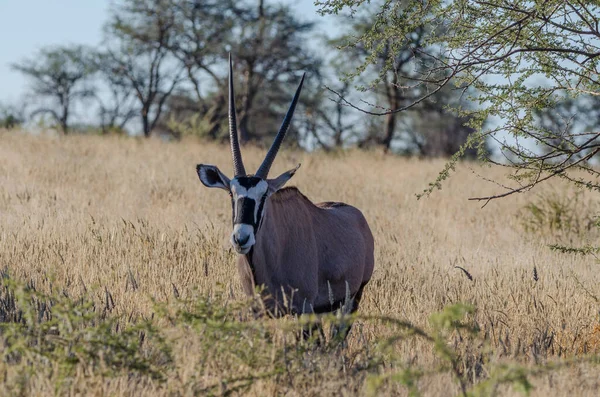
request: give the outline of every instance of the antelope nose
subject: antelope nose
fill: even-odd
[[[241,246],[245,245],[248,241],[250,236],[248,235],[243,236],[235,235],[234,236],[234,240],[236,244]]]

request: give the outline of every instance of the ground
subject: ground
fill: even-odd
[[[214,164],[231,175],[229,148],[189,139],[178,142],[111,137],[57,137],[0,131],[0,265],[5,279],[13,283],[2,288],[0,380],[11,394],[159,395],[238,394],[258,395],[406,395],[411,391],[426,395],[458,395],[462,393],[512,395],[531,386],[530,395],[598,395],[600,270],[594,257],[557,253],[547,246],[558,241],[579,246],[597,242],[598,234],[587,221],[597,213],[594,196],[555,181],[530,192],[490,202],[485,208],[467,198],[499,192],[502,188],[477,176],[503,181],[503,170],[464,162],[442,188],[426,198],[415,199],[444,166],[444,160],[405,159],[372,152],[353,151],[331,155],[282,150],[271,171],[272,176],[303,163],[291,182],[313,201],[343,201],[362,210],[374,233],[376,263],[373,278],[365,290],[358,318],[345,346],[331,344],[319,347],[293,339],[296,320],[253,319],[248,313],[235,267],[235,253],[229,248],[230,205],[227,193],[202,186],[194,170],[197,163]],[[534,212],[550,201],[576,206],[569,221],[551,223]],[[265,150],[249,147],[242,150],[247,169],[257,169]]]

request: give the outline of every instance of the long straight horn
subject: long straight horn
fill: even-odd
[[[233,70],[231,52],[229,55],[229,127],[231,150],[233,159],[234,171],[236,177],[246,175],[245,169],[243,163],[240,149],[238,139],[235,103],[235,99],[233,83]]]
[[[254,176],[265,179],[267,178],[270,168],[274,160],[283,141],[293,116],[300,94],[305,76],[305,74],[303,74],[301,81],[298,87],[288,110],[281,126],[272,145],[271,146],[263,162]]]

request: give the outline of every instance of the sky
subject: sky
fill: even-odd
[[[108,13],[108,2],[100,0],[61,0],[57,1],[37,0],[18,1],[14,0],[0,0],[0,14],[2,18],[0,25],[0,35],[2,42],[0,49],[0,103],[13,103],[19,100],[27,89],[27,82],[21,74],[11,69],[11,65],[24,59],[33,57],[37,51],[46,46],[76,44],[97,44],[101,38],[101,29]]]
[[[106,0],[0,0],[0,14],[2,18],[0,25],[0,35],[2,39],[0,49],[0,104],[7,104],[16,103],[22,99],[28,88],[28,82],[21,74],[11,69],[11,64],[33,57],[38,50],[47,46],[76,44],[95,45],[102,40],[102,26],[108,18],[108,13],[110,1]],[[317,15],[313,0],[282,1],[288,4],[297,10],[298,14],[304,19],[323,21],[324,19]],[[325,33],[330,30],[331,24],[323,23],[318,30]]]

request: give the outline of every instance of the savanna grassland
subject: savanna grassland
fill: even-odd
[[[270,174],[275,175],[299,163],[303,164],[291,182],[314,201],[342,200],[363,210],[376,240],[376,268],[371,282],[365,290],[359,315],[344,347],[328,336],[322,345],[295,339],[300,319],[254,319],[239,286],[234,254],[229,247],[230,207],[228,196],[220,190],[203,188],[194,170],[198,162],[215,164],[230,174],[231,161],[228,147],[188,140],[174,143],[113,137],[52,137],[0,132],[0,268],[4,282],[0,295],[0,395],[253,395],[257,396],[362,395],[514,395],[527,390],[532,396],[600,394],[600,265],[593,257],[564,254],[549,250],[548,244],[559,242],[576,246],[598,243],[598,231],[593,225],[599,202],[590,192],[578,192],[557,180],[528,193],[490,202],[485,208],[466,198],[500,191],[498,186],[477,176],[503,181],[503,170],[462,163],[440,191],[418,201],[416,197],[443,167],[445,162],[408,159],[363,152],[327,155],[282,150]],[[256,169],[265,151],[249,147],[243,150],[246,169]]]

